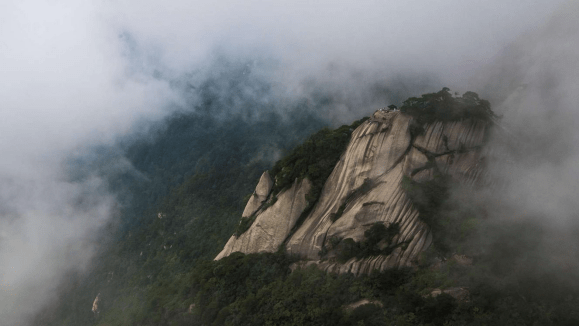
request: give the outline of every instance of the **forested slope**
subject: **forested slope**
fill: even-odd
[[[124,139],[117,148],[100,148],[100,160],[78,157],[70,163],[81,167],[88,161],[93,162],[90,172],[99,171],[103,174],[108,162],[127,159],[133,168],[121,170],[110,177],[111,188],[119,193],[119,217],[105,231],[103,249],[87,273],[71,273],[58,298],[37,317],[37,325],[336,325],[536,325],[575,325],[579,320],[575,307],[579,304],[579,293],[575,284],[569,284],[558,266],[543,270],[524,269],[537,257],[527,254],[539,245],[543,229],[524,221],[490,223],[483,208],[456,202],[447,193],[451,186],[442,177],[435,182],[417,184],[408,179],[405,189],[416,207],[428,211],[436,245],[419,257],[414,268],[388,269],[359,276],[327,273],[313,266],[295,269],[296,258],[283,252],[245,255],[234,253],[218,261],[212,260],[238,226],[243,208],[263,171],[275,166],[276,175],[286,167],[299,161],[289,149],[325,124],[321,118],[298,106],[291,108],[299,119],[283,120],[275,113],[250,122],[240,115],[231,115],[228,119],[216,118],[202,111],[176,114],[148,140]],[[255,160],[268,147],[290,154],[275,165],[270,160]],[[388,236],[381,230],[370,228],[359,245],[375,245],[376,236]],[[496,241],[482,252],[471,241],[492,233]],[[90,310],[98,294],[99,301],[94,313]],[[82,178],[89,172],[80,171],[75,177]],[[299,169],[316,165],[315,159]],[[296,168],[297,177],[308,177]],[[359,247],[372,255],[373,248]]]

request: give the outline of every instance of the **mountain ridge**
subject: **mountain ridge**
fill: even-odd
[[[419,183],[433,180],[441,176],[448,176],[455,181],[473,186],[484,168],[482,150],[491,122],[474,118],[463,118],[446,121],[436,120],[420,124],[406,107],[406,112],[380,109],[353,131],[350,142],[325,183],[318,200],[301,225],[291,234],[289,228],[271,238],[275,246],[264,246],[262,237],[247,235],[255,233],[264,224],[276,225],[281,223],[270,219],[284,219],[283,210],[295,212],[292,200],[286,199],[257,211],[256,222],[239,238],[232,236],[225,248],[215,259],[220,259],[235,251],[246,253],[275,252],[283,241],[286,252],[299,258],[307,265],[315,264],[327,271],[343,273],[368,274],[375,269],[382,271],[395,267],[407,267],[415,265],[419,255],[432,244],[431,227],[425,221],[419,209],[408,194],[407,188],[409,182]],[[387,243],[378,243],[382,251],[371,250],[374,254],[364,256],[344,257],[343,253],[364,245],[365,234],[375,223],[381,223],[386,227],[398,226],[399,232]],[[442,92],[432,94],[446,95],[446,88]],[[275,209],[277,214],[268,214]],[[298,183],[297,178],[291,189]],[[251,200],[248,205],[256,205]],[[298,199],[303,203],[304,196]]]

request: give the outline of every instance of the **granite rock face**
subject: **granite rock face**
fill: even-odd
[[[482,170],[481,151],[487,124],[469,120],[454,122],[438,122],[423,127],[424,131],[418,135],[411,135],[413,118],[398,111],[377,111],[371,118],[354,131],[350,144],[328,179],[316,206],[301,226],[286,243],[288,253],[298,255],[328,271],[344,273],[364,274],[376,269],[382,270],[394,267],[410,266],[419,253],[428,248],[433,240],[428,226],[420,220],[418,211],[414,208],[401,186],[402,177],[407,176],[417,181],[430,180],[436,171],[450,175],[456,180],[469,184],[475,183]],[[377,221],[385,224],[398,223],[401,231],[393,240],[394,245],[405,243],[386,256],[378,256],[359,259],[353,258],[343,264],[331,260],[319,261],[319,254],[324,247],[330,247],[330,238],[351,238],[358,242],[364,240],[364,232]],[[343,212],[336,221],[331,221],[338,212],[342,206]]]
[[[262,205],[266,200],[274,184],[268,172],[269,171],[265,171],[260,178],[259,182],[253,194],[249,200],[243,212],[242,217],[249,217],[257,211]]]
[[[281,195],[275,205],[258,214],[255,224],[237,240],[232,237],[218,258],[235,251],[249,252],[274,251],[284,240],[287,253],[302,257],[301,267],[313,264],[327,271],[343,273],[366,274],[375,269],[381,270],[412,265],[419,254],[430,246],[432,237],[429,227],[420,219],[419,214],[400,184],[405,176],[420,182],[431,180],[436,173],[448,174],[456,181],[469,185],[476,182],[483,170],[482,148],[488,123],[472,120],[450,122],[438,122],[421,126],[422,132],[417,132],[415,119],[401,112],[379,110],[353,132],[349,145],[327,180],[317,203],[297,230],[286,241],[281,235],[287,236],[294,223],[306,204],[305,197],[310,184],[298,183]],[[387,225],[398,223],[401,231],[391,240],[395,249],[389,254],[350,260],[339,264],[330,254],[320,261],[320,254],[332,247],[332,240],[350,238],[358,242],[364,240],[364,232],[377,222]],[[281,229],[272,237],[274,225]],[[267,233],[262,230],[264,225],[269,225]],[[276,239],[270,245],[266,244],[269,239]],[[289,198],[296,193],[296,198]]]
[[[252,211],[249,215],[256,214],[255,220],[246,232],[237,237],[233,235],[222,250],[214,260],[218,260],[234,252],[252,253],[267,252],[275,252],[288,236],[291,230],[307,205],[306,196],[311,187],[311,183],[307,178],[302,180],[295,180],[291,188],[285,190],[278,194],[276,201],[270,206],[271,202],[265,203],[256,208],[252,207],[256,204],[252,201],[255,196],[252,196],[245,209],[244,214],[244,218],[247,212]],[[255,193],[259,196],[264,194],[263,190],[267,189],[267,196],[271,190],[271,179],[264,173],[266,177],[262,176]]]
[[[96,315],[94,316],[98,316],[98,315],[100,311],[99,307],[100,299],[100,292],[96,297],[93,302],[92,308],[92,312]]]

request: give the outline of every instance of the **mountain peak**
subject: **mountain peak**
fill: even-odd
[[[405,112],[404,111],[380,109],[353,131],[349,142],[323,186],[318,198],[308,196],[309,182],[306,178],[301,181],[296,179],[291,187],[280,193],[276,202],[272,196],[255,211],[255,221],[241,237],[232,236],[225,248],[215,259],[219,259],[237,250],[245,253],[276,252],[279,245],[283,243],[288,253],[298,256],[307,265],[315,264],[325,270],[343,273],[366,274],[375,269],[382,270],[395,267],[407,267],[416,264],[419,254],[434,244],[432,229],[436,227],[428,205],[437,205],[446,192],[448,182],[457,182],[468,185],[476,184],[483,169],[481,150],[485,142],[487,130],[492,122],[474,118],[465,118],[445,121],[435,120],[424,122]],[[316,203],[300,222],[297,218],[307,208],[307,200]],[[276,237],[270,237],[272,243],[267,243],[266,228],[275,229]],[[255,204],[252,196],[245,210],[254,210]],[[263,187],[261,180],[255,193]]]

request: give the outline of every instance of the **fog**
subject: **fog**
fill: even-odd
[[[559,223],[568,227],[567,222],[574,222],[577,216],[574,195],[577,189],[579,150],[576,145],[579,135],[577,131],[579,75],[579,46],[573,41],[579,32],[579,25],[574,18],[579,12],[579,4],[569,3],[559,9],[554,19],[520,37],[497,55],[485,71],[475,77],[472,87],[480,89],[482,94],[493,100],[495,111],[502,114],[501,125],[495,136],[495,146],[504,159],[495,161],[495,171],[509,180],[509,188],[504,194],[508,202],[517,203],[530,215],[549,216],[548,224]]]
[[[577,6],[559,9],[563,1],[389,1],[320,1],[312,2],[280,1],[211,2],[169,1],[10,1],[0,3],[0,113],[0,152],[0,313],[3,325],[15,325],[45,305],[67,269],[83,269],[95,250],[94,235],[115,213],[115,198],[106,191],[106,184],[96,176],[81,182],[71,182],[62,163],[71,152],[95,144],[108,144],[121,135],[135,131],[136,121],[158,121],[170,112],[190,105],[195,99],[187,98],[182,85],[205,79],[219,58],[235,61],[260,61],[255,73],[272,85],[276,95],[283,99],[308,98],[312,85],[337,97],[333,110],[326,111],[331,121],[346,122],[387,104],[370,98],[368,88],[404,80],[419,80],[403,86],[416,91],[438,91],[443,85],[462,92],[471,85],[493,101],[511,133],[530,141],[515,162],[526,162],[525,166],[507,171],[520,182],[508,186],[512,202],[543,214],[550,213],[563,223],[574,216],[577,168],[576,131],[577,76],[576,22]],[[545,25],[555,11],[568,18],[559,25]]]
[[[490,172],[500,185],[490,193],[479,198],[494,218],[492,230],[479,245],[493,247],[502,246],[507,242],[518,243],[512,247],[520,253],[504,262],[512,272],[511,276],[520,277],[524,275],[546,275],[563,279],[569,287],[578,286],[579,266],[577,262],[579,255],[577,236],[579,229],[579,204],[576,199],[579,182],[579,153],[578,142],[579,100],[579,47],[574,40],[579,36],[579,24],[575,18],[579,13],[579,4],[570,2],[558,9],[553,18],[535,30],[530,30],[500,52],[484,71],[472,79],[472,87],[480,89],[482,96],[492,99],[496,111],[503,115],[500,123],[501,127],[495,134],[491,143],[494,149],[489,165]],[[532,240],[532,247],[528,240],[530,233]]]

